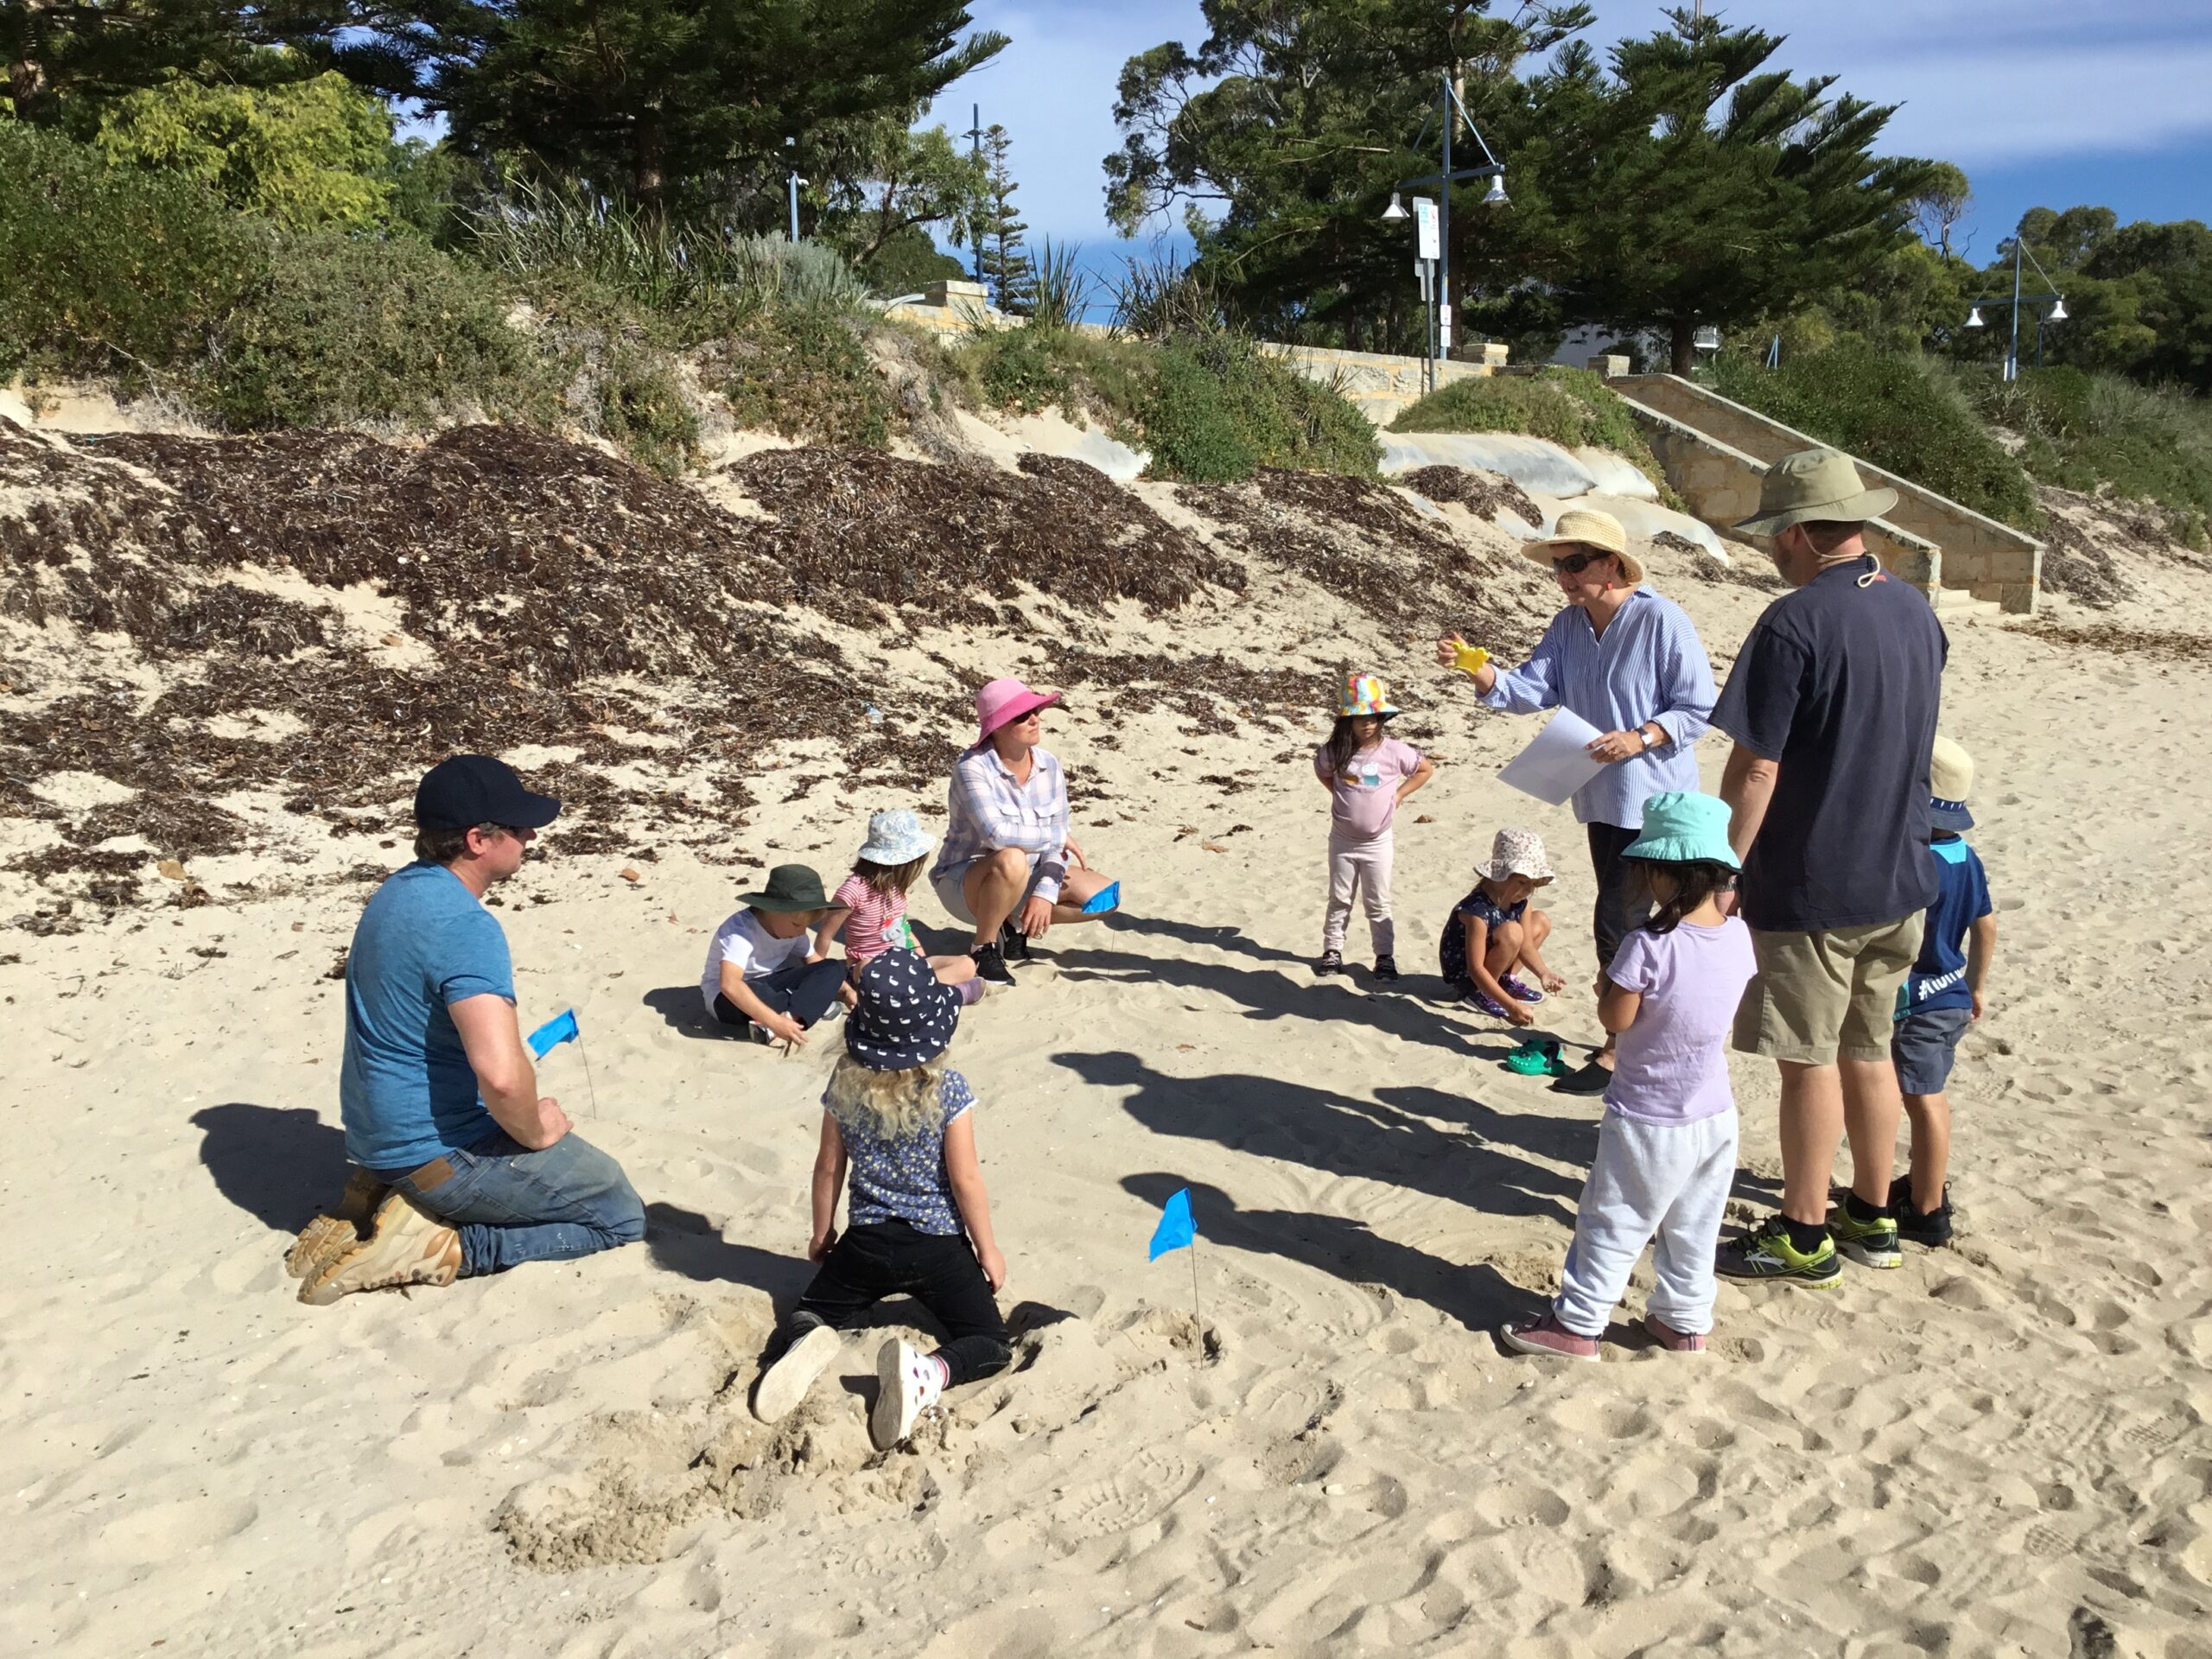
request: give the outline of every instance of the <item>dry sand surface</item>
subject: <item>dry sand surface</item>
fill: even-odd
[[[2212,887],[2191,857],[2212,805],[2201,727],[2211,699],[2202,565],[2145,552],[2132,598],[2101,613],[2057,602],[2043,634],[1980,613],[1955,620],[1945,723],[1981,764],[1977,812],[2003,928],[1991,1017],[1965,1041],[1955,1088],[1960,1244],[1823,1294],[1723,1287],[1715,1351],[1694,1362],[1650,1352],[1618,1325],[1599,1367],[1505,1359],[1488,1332],[1554,1286],[1599,1109],[1503,1071],[1500,1029],[1433,1005],[1438,925],[1500,823],[1539,828],[1558,863],[1556,966],[1586,983],[1591,884],[1574,824],[1494,781],[1532,725],[1482,715],[1420,644],[1449,612],[1383,620],[1279,570],[1153,616],[1120,604],[1092,643],[1113,656],[1224,654],[1318,674],[1348,658],[1394,676],[1441,772],[1399,830],[1400,987],[1314,980],[1326,806],[1304,758],[1325,717],[1252,709],[1204,730],[1213,693],[1078,696],[1046,736],[1073,775],[1084,844],[1125,885],[1122,916],[1049,938],[1044,958],[966,1017],[952,1057],[970,1078],[1020,1339],[1014,1371],[956,1394],[907,1451],[873,1454],[863,1426],[873,1347],[909,1310],[887,1306],[792,1420],[766,1430],[745,1408],[761,1345],[801,1285],[817,1098],[836,1038],[790,1058],[709,1035],[695,991],[705,940],[744,876],[794,853],[836,874],[871,808],[921,798],[850,773],[830,752],[761,746],[745,825],[690,847],[632,828],[534,865],[501,893],[527,1024],[573,1005],[586,1034],[540,1074],[649,1202],[644,1247],[452,1287],[302,1307],[279,1264],[290,1234],[338,1185],[341,987],[328,976],[368,887],[346,869],[404,853],[311,823],[284,884],[246,893],[257,855],[236,849],[113,907],[53,908],[57,874],[0,876],[6,1065],[4,1557],[0,1649],[19,1654],[601,1655],[1434,1653],[2212,1656],[2212,1188],[2207,1188],[2205,981]],[[946,738],[965,676],[1049,660],[1035,635],[983,626],[841,634],[856,671],[925,697]],[[65,645],[146,702],[192,666],[46,625],[8,636],[23,712],[50,706]],[[25,859],[133,795],[95,770],[42,774],[0,829]],[[1688,606],[1723,668],[1768,592],[1692,575],[1689,553],[1659,552],[1654,582]],[[1451,510],[1494,626],[1524,641],[1548,607],[1484,526]],[[1771,1071],[1738,1057],[1745,1214],[1777,1189]],[[1203,1236],[1193,1256],[1143,1257],[1159,1204],[1187,1184]],[[683,757],[636,731],[640,791],[680,790]],[[1571,1043],[1596,1035],[1587,1005],[1550,1005]],[[1173,524],[1198,519],[1166,486],[1136,486]],[[279,740],[282,709],[225,716]],[[396,835],[393,791],[359,821]]]

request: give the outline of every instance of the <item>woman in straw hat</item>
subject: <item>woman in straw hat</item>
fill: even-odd
[[[969,951],[980,977],[1002,984],[1014,983],[1007,961],[1026,958],[1029,939],[1042,937],[1050,925],[1090,920],[1115,908],[1119,886],[1092,868],[1071,835],[1065,781],[1057,758],[1040,747],[1042,710],[1062,701],[1060,693],[1038,691],[1011,677],[990,680],[976,695],[977,738],[957,762],[949,792],[947,831],[929,880],[947,912],[975,929]]]
[[[1630,915],[1630,868],[1622,856],[1642,829],[1643,802],[1660,791],[1696,791],[1699,778],[1692,747],[1706,729],[1716,694],[1709,659],[1688,616],[1676,604],[1643,587],[1645,571],[1618,521],[1603,512],[1576,509],[1560,514],[1552,536],[1527,544],[1526,556],[1549,569],[1567,601],[1525,663],[1502,671],[1457,633],[1438,642],[1439,662],[1470,671],[1483,704],[1503,712],[1528,714],[1563,706],[1599,730],[1588,752],[1606,766],[1571,798],[1576,820],[1585,826],[1598,887],[1592,928],[1601,975],[1636,919]],[[1610,1035],[1599,1055],[1558,1085],[1571,1093],[1602,1094],[1612,1078],[1613,1040]]]

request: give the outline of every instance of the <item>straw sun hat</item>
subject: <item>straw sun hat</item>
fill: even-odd
[[[1772,537],[1791,525],[1810,522],[1857,523],[1880,517],[1895,507],[1899,498],[1894,490],[1885,487],[1867,490],[1850,457],[1834,449],[1822,448],[1797,452],[1774,462],[1763,479],[1758,513],[1733,525],[1736,531],[1752,536]]]
[[[1633,585],[1644,580],[1644,567],[1629,550],[1627,534],[1619,522],[1611,515],[1596,510],[1577,509],[1560,513],[1551,537],[1525,543],[1525,556],[1549,569],[1556,550],[1584,549],[1616,556],[1626,582]]]

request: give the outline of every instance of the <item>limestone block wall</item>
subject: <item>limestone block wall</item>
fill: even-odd
[[[1639,405],[1634,413],[1669,481],[1693,515],[1726,535],[1730,525],[1752,515],[1758,508],[1766,463],[1707,434]],[[1894,523],[1878,518],[1867,524],[1866,543],[1891,572],[1936,600],[1942,587],[1948,550]]]
[[[2036,539],[1855,456],[1863,480],[1895,489],[1901,499],[1886,519],[1895,527],[1942,548],[1942,584],[1998,603],[2008,612],[2031,613],[2037,607],[2044,545]],[[1608,384],[1639,411],[1672,420],[1763,465],[1815,444],[1817,441],[1696,385],[1672,375],[1648,374],[1613,378]]]

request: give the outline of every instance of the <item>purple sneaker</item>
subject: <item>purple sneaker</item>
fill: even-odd
[[[1479,988],[1470,983],[1461,995],[1465,1004],[1477,1011],[1491,1018],[1510,1019],[1504,1007]]]
[[[1510,974],[1501,977],[1500,984],[1518,1001],[1532,1005],[1545,1001],[1545,993],[1531,986],[1516,976]]]

